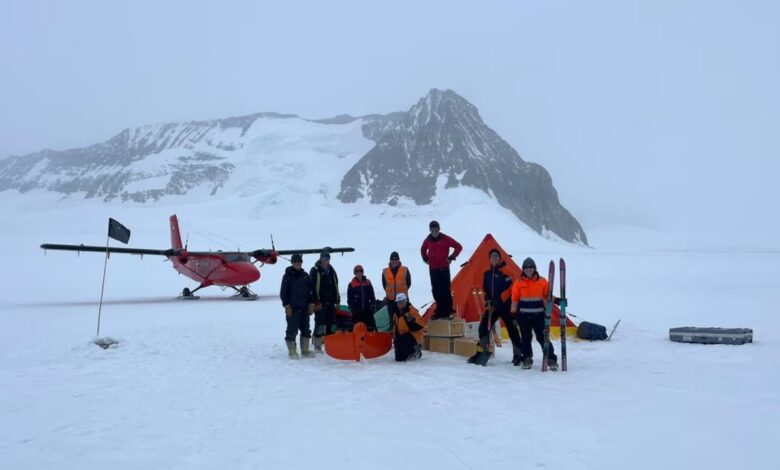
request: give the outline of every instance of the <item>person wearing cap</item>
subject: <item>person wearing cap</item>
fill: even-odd
[[[364,323],[369,331],[376,331],[376,325],[372,307],[376,302],[375,293],[372,285],[369,279],[364,276],[364,268],[360,265],[356,265],[353,270],[354,276],[348,287],[347,293],[348,301],[348,305],[353,316],[353,324],[360,322]]]
[[[436,311],[433,316],[434,319],[451,317],[453,312],[452,306],[453,302],[451,292],[451,281],[449,265],[462,252],[462,247],[456,240],[441,232],[439,223],[434,220],[429,223],[430,233],[421,245],[421,255],[423,260],[429,267],[432,291],[433,296],[436,303]]]
[[[476,354],[469,358],[467,362],[486,366],[491,354],[489,349],[490,333],[496,321],[500,318],[506,327],[513,346],[513,365],[519,365],[522,359],[520,335],[517,324],[510,312],[511,291],[513,283],[512,279],[506,268],[506,262],[502,260],[500,251],[494,248],[489,251],[490,268],[483,275],[483,287],[486,309],[480,320],[479,329],[479,340]]]
[[[548,281],[537,273],[534,260],[529,257],[524,260],[522,266],[523,271],[520,278],[515,281],[512,287],[511,302],[511,313],[516,315],[516,319],[519,325],[521,336],[521,356],[522,368],[527,369],[531,368],[533,363],[532,331],[544,351],[545,307],[548,299],[549,289]],[[552,343],[548,343],[548,369],[557,370],[558,366]]]
[[[337,273],[330,263],[330,252],[322,251],[319,259],[311,269],[310,274],[312,280],[315,302],[314,310],[315,322],[313,342],[315,351],[322,354],[323,337],[334,332],[336,324],[336,310],[340,302]]]
[[[398,311],[397,306],[395,301],[397,294],[402,293],[408,296],[408,292],[411,285],[411,277],[409,269],[401,263],[399,253],[394,250],[390,255],[388,267],[384,268],[382,272],[382,284],[385,291],[385,299],[388,309],[388,313],[393,315]]]
[[[287,328],[286,327],[285,341],[288,348],[288,354],[290,358],[298,358],[295,339],[299,331],[301,354],[305,357],[311,357],[315,354],[310,350],[311,333],[309,317],[314,311],[314,297],[310,275],[302,268],[302,255],[297,253],[291,256],[291,266],[287,267],[283,276],[280,291],[280,296],[285,312]]]
[[[422,357],[422,345],[425,323],[416,308],[409,303],[407,295],[403,293],[398,293],[395,300],[398,307],[398,314],[394,317],[393,336],[393,340],[395,355],[395,360],[399,362],[408,361],[413,361]]]

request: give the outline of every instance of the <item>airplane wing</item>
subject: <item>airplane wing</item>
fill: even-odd
[[[40,247],[45,250],[60,250],[67,251],[90,252],[132,254],[141,255],[157,255],[169,257],[177,255],[180,250],[170,249],[162,250],[148,249],[132,248],[95,246],[79,245],[51,244],[42,244]]]
[[[273,255],[282,256],[290,255],[298,253],[301,254],[317,254],[325,251],[330,253],[334,253],[355,252],[354,248],[350,247],[342,247],[338,248],[326,247],[321,248],[314,248],[294,250],[284,250],[262,249],[247,253],[256,258],[269,257]]]

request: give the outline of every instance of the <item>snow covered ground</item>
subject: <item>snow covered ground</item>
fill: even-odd
[[[276,468],[514,468],[589,469],[660,468],[771,468],[779,412],[780,336],[774,299],[780,291],[780,246],[717,250],[633,230],[588,232],[593,249],[542,239],[475,191],[462,188],[430,206],[373,207],[366,204],[345,205],[312,198],[268,207],[241,196],[193,205],[174,198],[153,206],[104,204],[76,199],[56,202],[44,194],[0,194],[0,254],[5,266],[0,287],[0,469],[109,467],[113,469]],[[511,347],[500,348],[488,367],[469,366],[462,357],[427,353],[418,362],[395,364],[390,355],[371,361],[341,362],[325,357],[290,362],[283,343],[284,319],[277,291],[286,262],[262,268],[257,303],[226,300],[231,293],[208,287],[199,301],[184,302],[173,299],[184,286],[196,286],[158,258],[114,255],[109,261],[101,332],[120,340],[118,349],[101,350],[93,342],[104,259],[98,254],[42,253],[40,243],[104,244],[108,216],[116,218],[133,230],[130,247],[168,248],[167,216],[177,213],[192,250],[269,248],[271,232],[278,249],[354,245],[356,252],[333,258],[344,292],[354,264],[363,264],[376,286],[391,251],[397,250],[413,275],[412,302],[419,306],[431,300],[428,275],[417,253],[433,217],[466,248],[458,261],[465,261],[486,233],[491,233],[515,258],[534,257],[540,267],[561,256],[567,258],[570,311],[579,316],[610,327],[619,317],[623,321],[611,342],[569,342],[569,372],[539,373],[539,355],[533,371],[511,366]],[[679,345],[668,340],[668,328],[687,325],[754,328],[755,343],[742,346]],[[303,259],[307,270],[315,260],[310,254]]]

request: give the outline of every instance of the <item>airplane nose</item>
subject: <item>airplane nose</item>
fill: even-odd
[[[253,264],[249,263],[236,263],[234,267],[237,275],[246,280],[240,283],[247,284],[257,281],[260,277],[260,272]]]

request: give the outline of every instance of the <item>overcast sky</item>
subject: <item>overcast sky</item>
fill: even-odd
[[[224,117],[272,110],[316,118],[345,113],[358,115],[406,110],[432,87],[453,89],[478,107],[484,120],[526,158],[548,168],[563,202],[588,228],[622,221],[656,227],[729,225],[747,231],[778,227],[780,152],[780,1],[515,1],[497,2],[419,1],[365,2],[154,1],[112,2],[3,0],[0,15],[0,157],[48,148],[59,149],[82,146],[108,139],[126,127],[161,122]]]

